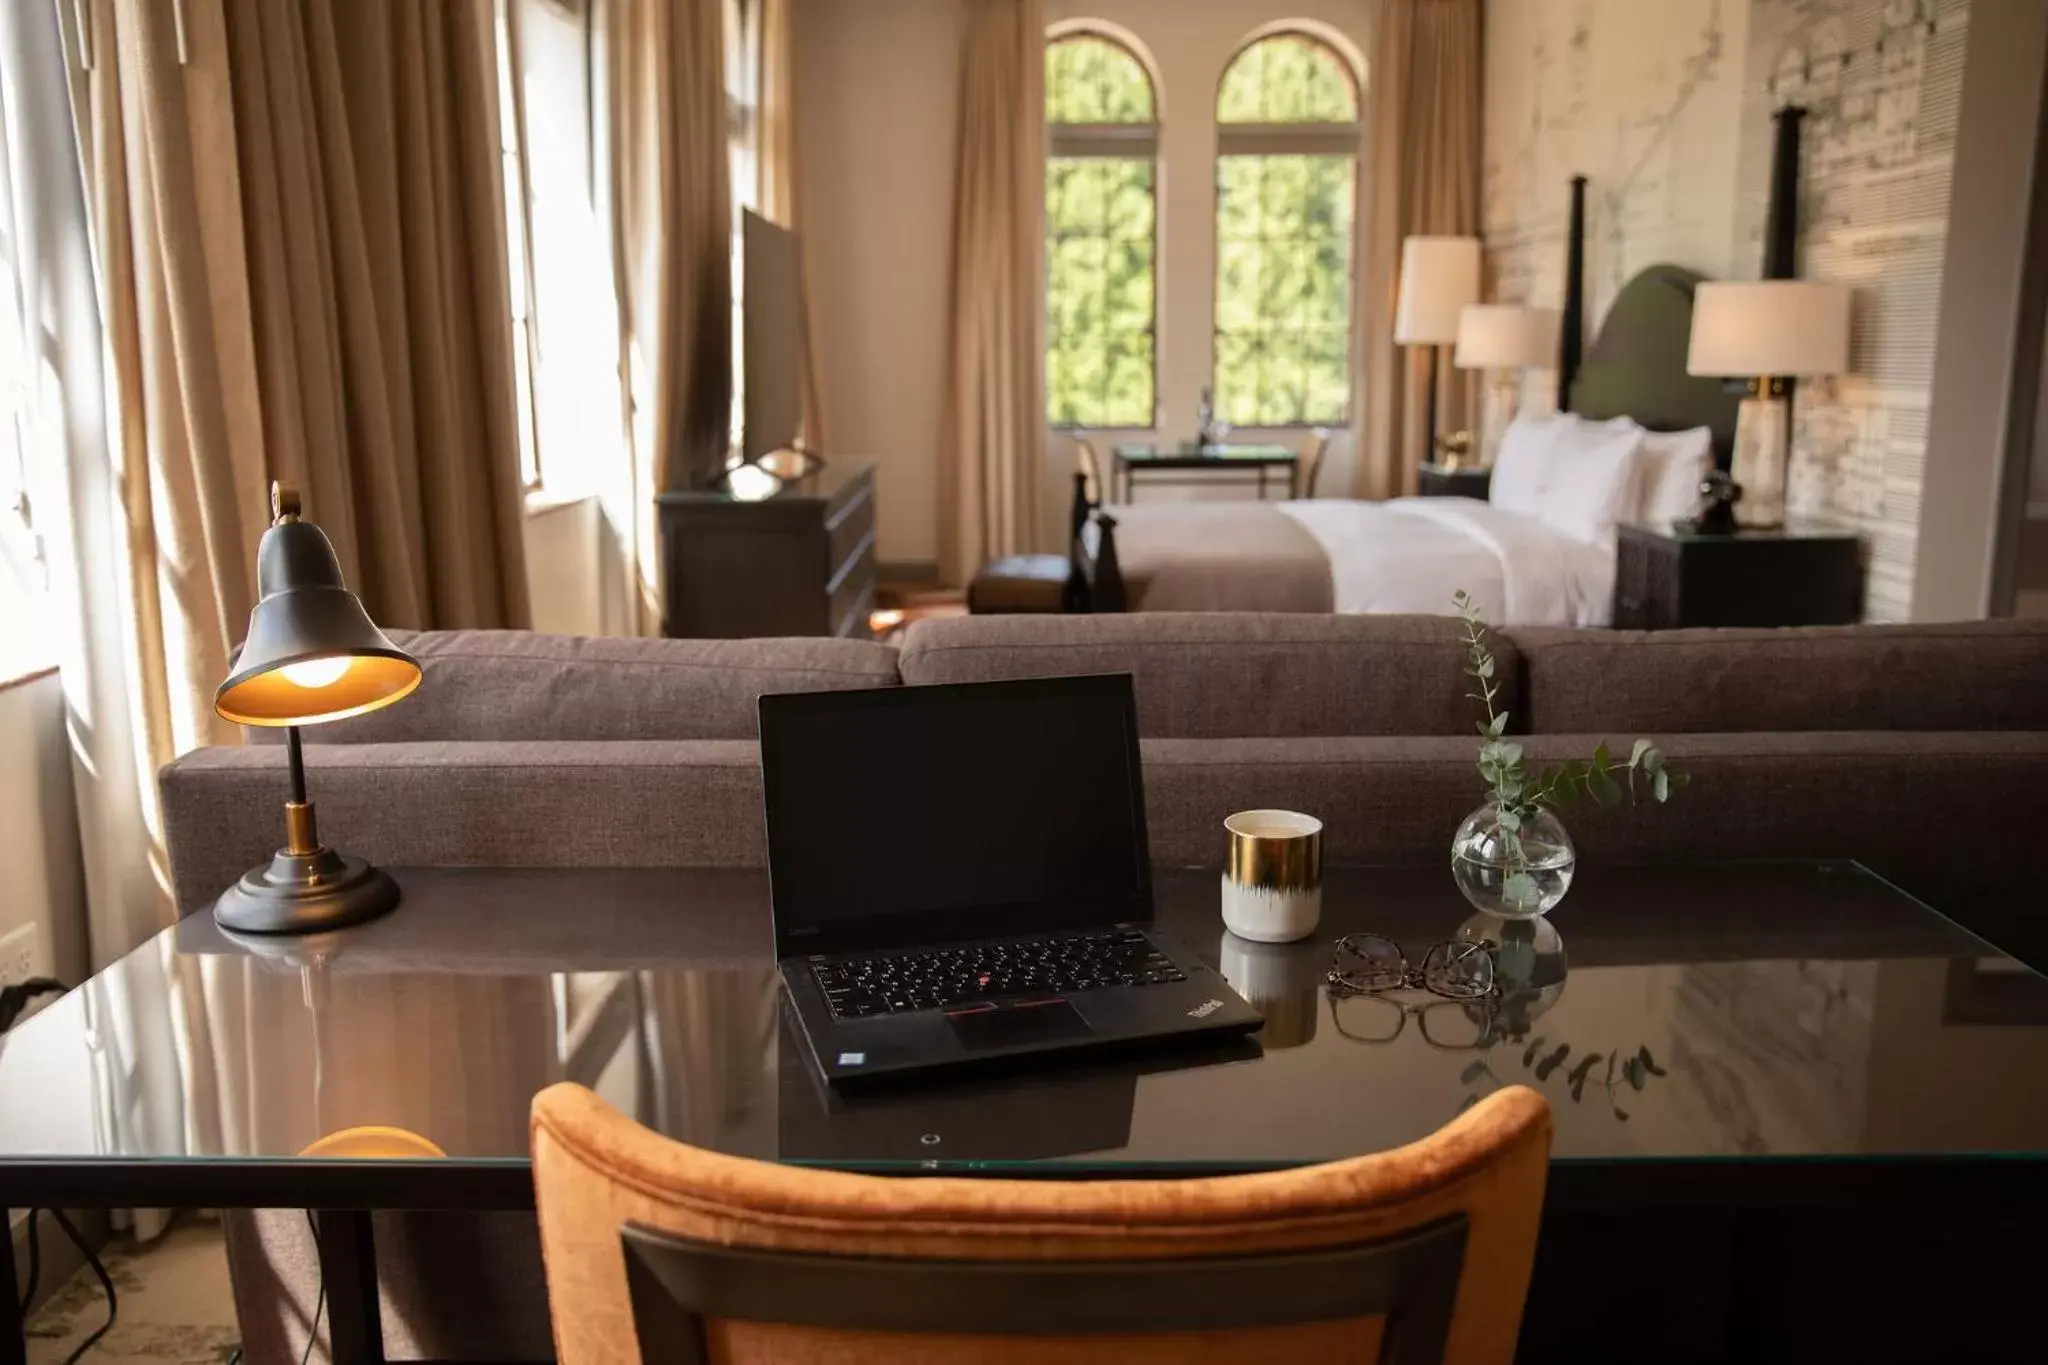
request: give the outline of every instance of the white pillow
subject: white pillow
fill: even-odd
[[[1589,544],[1612,544],[1617,524],[1637,515],[1637,456],[1644,434],[1630,424],[1575,422],[1558,434],[1551,447],[1548,476],[1541,489],[1535,515],[1558,532]]]
[[[1574,420],[1569,413],[1547,413],[1535,415],[1517,415],[1505,430],[1495,455],[1489,491],[1489,501],[1502,509],[1537,516],[1543,488],[1548,480],[1553,449],[1559,437]]]
[[[1636,518],[1645,523],[1665,528],[1672,520],[1693,515],[1699,500],[1699,486],[1714,466],[1711,430],[1704,426],[1673,433],[1644,432],[1638,454],[1638,493]]]

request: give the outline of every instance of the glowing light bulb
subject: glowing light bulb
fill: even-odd
[[[312,659],[282,666],[279,670],[286,680],[299,687],[310,690],[324,688],[338,681],[348,670],[351,664],[350,656],[339,655]]]

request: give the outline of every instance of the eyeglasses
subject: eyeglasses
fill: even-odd
[[[1345,935],[1336,944],[1335,959],[1326,977],[1331,988],[1349,994],[1377,994],[1406,989],[1422,989],[1451,1000],[1477,1000],[1497,995],[1495,961],[1486,942],[1466,940],[1438,942],[1427,949],[1419,968],[1412,966],[1403,949],[1392,940],[1373,932]]]
[[[1383,994],[1343,994],[1332,991],[1328,1001],[1333,1024],[1339,1034],[1353,1042],[1376,1045],[1392,1043],[1402,1034],[1409,1019],[1414,1018],[1425,1042],[1435,1049],[1449,1051],[1484,1050],[1498,1039],[1498,1011],[1493,996],[1467,1000],[1437,999],[1421,1005],[1407,1004]]]
[[[1372,1044],[1390,1043],[1399,1037],[1412,1016],[1428,1045],[1445,1050],[1483,1049],[1492,1041],[1498,990],[1493,953],[1485,942],[1447,941],[1432,945],[1424,954],[1420,968],[1412,966],[1401,946],[1380,934],[1349,934],[1338,941],[1333,964],[1327,974],[1333,1024],[1340,1034],[1353,1041]],[[1389,992],[1412,989],[1425,990],[1444,999],[1412,1006],[1386,997]]]

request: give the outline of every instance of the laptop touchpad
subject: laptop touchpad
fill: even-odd
[[[1001,1049],[1088,1037],[1092,1030],[1080,1013],[1066,1000],[1052,1000],[949,1015],[948,1020],[957,1038],[969,1048],[978,1050]]]

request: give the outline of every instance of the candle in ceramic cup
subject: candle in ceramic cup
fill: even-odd
[[[1321,903],[1321,821],[1302,813],[1280,810],[1257,810],[1235,813],[1224,822],[1230,837],[1228,862],[1222,878],[1222,916],[1228,929],[1244,938],[1265,943],[1290,942],[1312,936],[1319,922]]]

